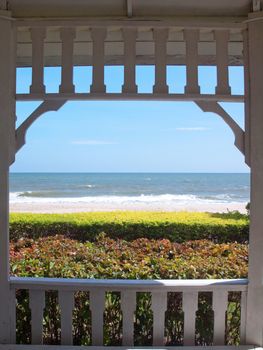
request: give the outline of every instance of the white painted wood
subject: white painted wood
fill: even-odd
[[[228,64],[228,49],[229,31],[225,30],[215,30],[216,51],[217,73],[217,82],[216,93],[219,94],[231,94],[231,89],[229,85]]]
[[[45,93],[44,76],[44,41],[46,34],[46,29],[43,27],[36,27],[31,29],[32,51],[32,83],[30,87],[30,93]]]
[[[74,66],[92,66],[92,42],[78,41],[74,40]],[[149,41],[143,42],[143,39],[136,39],[136,65],[155,65],[155,57],[153,53],[152,54],[153,48],[152,42]],[[185,65],[185,44],[181,41],[176,42],[168,40],[167,45],[167,54],[166,59],[167,65]],[[111,42],[107,41],[107,53],[104,57],[104,66],[119,66],[124,64],[123,59],[123,43],[114,41]],[[202,41],[203,42],[199,42],[199,55],[198,62],[200,66],[207,66],[216,65],[216,57],[211,43]],[[59,44],[53,42],[47,43],[45,40],[45,67],[61,67],[61,55],[57,54]],[[229,65],[234,66],[243,66],[243,57],[242,53],[243,45],[239,42],[231,42],[229,45]],[[19,55],[17,59],[17,67],[31,67],[31,56],[30,45],[26,43],[18,43],[18,49]]]
[[[74,307],[74,292],[70,291],[59,291],[59,302],[61,313],[61,345],[72,345],[73,343],[72,330],[72,314]]]
[[[79,279],[57,278],[38,278],[16,277],[10,277],[10,284],[12,288],[23,289],[55,290],[68,290],[72,291],[89,290],[95,291],[101,289],[109,291],[120,291],[124,290],[147,291],[159,290],[176,291],[180,292],[189,291],[212,291],[216,290],[239,291],[247,291],[248,279],[219,279],[177,280],[141,280],[103,279]]]
[[[198,292],[186,291],[188,292],[183,292],[183,301],[184,323],[184,346],[194,346],[195,344],[195,332],[196,316],[196,312],[198,308]]]
[[[250,122],[249,93],[250,89],[249,72],[249,60],[248,39],[248,32],[247,27],[243,32],[243,45],[244,67],[244,87],[245,101],[244,105],[245,115],[245,147],[245,161],[248,166],[250,166]]]
[[[9,195],[8,191],[9,187],[9,175],[8,170],[9,166],[8,151],[8,130],[6,130],[7,135],[0,138],[0,147],[2,151],[0,155],[0,210],[1,214],[0,219],[0,253],[1,251],[0,260],[1,263],[0,268],[0,310],[1,308],[0,317],[0,343],[10,343],[10,329],[9,316],[12,307],[10,303],[10,292],[9,288],[8,279],[9,271],[7,270],[9,267],[9,261],[8,250],[9,246],[8,242],[9,232],[8,224],[9,218]],[[1,127],[5,124],[4,116],[0,115],[1,122],[0,127],[0,136],[4,134],[4,127]],[[1,23],[0,25],[0,31],[1,29]],[[2,101],[1,96],[0,101]],[[0,76],[1,78],[1,71]]]
[[[122,92],[125,93],[136,93],[137,91],[136,78],[136,46],[137,28],[124,28],[122,31],[124,43],[124,84],[122,87]]]
[[[73,82],[73,62],[74,44],[75,32],[75,28],[61,28],[60,33],[62,44],[61,73],[61,79],[60,92],[64,92],[69,93],[74,92],[75,88]]]
[[[235,15],[233,16],[220,16],[217,11],[216,16],[193,16],[192,13],[188,16],[171,16],[170,13],[168,17],[160,13],[153,18],[146,15],[142,16],[139,18],[134,17],[132,21],[124,17],[120,18],[117,18],[111,15],[107,14],[107,18],[102,19],[101,14],[97,16],[84,16],[82,13],[81,17],[72,16],[62,17],[60,16],[56,18],[56,25],[60,27],[66,27],[70,25],[77,26],[83,26],[92,27],[100,25],[102,27],[111,27],[120,28],[133,26],[136,27],[140,27],[143,29],[156,27],[173,27],[177,29],[190,28],[210,30],[221,29],[232,29],[237,30],[246,28],[246,24],[243,20],[247,17]],[[46,18],[39,16],[36,18],[28,18],[28,9],[27,7],[27,18],[16,18],[16,26],[19,27],[54,26],[54,19],[47,17]]]
[[[252,342],[257,346],[263,346],[263,336],[262,332],[263,326],[263,288],[262,284],[263,278],[263,243],[262,224],[263,202],[263,139],[262,137],[263,123],[262,113],[263,109],[263,100],[262,96],[263,86],[263,43],[262,39],[263,31],[263,22],[262,13],[259,13],[261,17],[256,20],[252,17],[248,24],[248,40],[249,62],[249,107],[250,129],[250,153],[251,175],[250,215],[249,262],[249,281],[247,301],[246,343]]]
[[[213,344],[216,345],[224,345],[225,343],[225,332],[226,314],[228,302],[228,293],[227,291],[223,291],[215,290],[213,293],[213,300],[214,322],[214,327]]]
[[[48,94],[33,94],[17,94],[16,97],[17,101],[38,101],[42,99],[47,101],[52,100],[106,100],[137,101],[144,100],[167,101],[204,101],[237,102],[244,102],[244,95],[225,95],[203,94],[162,94],[154,93],[156,94],[148,93],[98,93],[94,94],[86,93],[74,93],[70,94],[66,93],[50,93]]]
[[[127,12],[127,17],[130,18],[132,17],[133,13],[133,0],[126,0]]]
[[[184,323],[185,341],[185,345],[190,344],[194,345],[195,335],[195,321],[198,304],[198,291],[213,291],[216,295],[213,308],[217,310],[222,300],[220,295],[227,295],[228,291],[238,291],[245,292],[247,288],[247,280],[95,280],[90,279],[84,280],[79,279],[33,278],[16,278],[12,277],[10,282],[12,289],[29,289],[33,292],[39,292],[44,293],[45,290],[59,290],[59,303],[64,305],[60,309],[65,308],[63,317],[62,326],[65,330],[66,344],[70,343],[71,339],[71,321],[73,304],[72,297],[73,291],[88,290],[90,294],[90,307],[92,319],[92,344],[98,346],[103,346],[103,321],[105,297],[105,291],[121,291],[121,307],[123,314],[123,345],[129,346],[133,346],[134,315],[136,308],[136,291],[152,292],[152,308],[154,316],[153,333],[153,343],[162,347],[164,340],[164,316],[167,304],[167,292],[183,292],[183,310],[185,314]],[[216,330],[222,322],[219,313],[217,312],[218,321],[215,319],[215,324]],[[37,315],[41,314],[41,308]],[[38,329],[38,334],[42,333]]]
[[[261,10],[261,1],[259,0],[252,0],[253,8],[253,12],[257,12]]]
[[[144,346],[140,347],[114,346],[71,346],[49,345],[0,345],[0,350],[119,350],[133,350],[140,349],[163,350],[197,350],[195,346],[179,346],[145,347]],[[199,350],[262,350],[262,348],[257,348],[254,346],[248,345],[243,346],[199,346],[198,349]]]
[[[153,313],[153,346],[161,346],[165,345],[164,331],[165,327],[165,312],[167,308],[167,292],[152,292],[152,306],[151,306]]]
[[[29,290],[29,304],[31,311],[31,342],[33,345],[37,345],[42,344],[43,340],[43,310],[45,306],[45,291],[41,290]]]
[[[121,307],[123,319],[122,324],[123,332],[122,341],[122,345],[125,346],[133,346],[134,342],[134,316],[136,309],[136,292],[127,290],[121,292]]]
[[[105,291],[102,289],[97,289],[95,290],[91,290],[89,294],[90,294],[90,306],[92,321],[92,345],[95,346],[102,346],[103,344],[103,333],[104,319],[105,297]]]
[[[156,93],[168,93],[168,86],[166,80],[166,62],[167,44],[168,34],[169,32],[167,28],[155,28],[153,31],[153,36],[155,44],[155,84],[153,88],[153,92]]]
[[[1,50],[0,57],[0,143],[0,344],[10,343],[11,328],[12,298],[9,282],[9,192],[9,164],[14,163],[15,153],[15,73],[15,33],[12,22],[4,18],[0,18],[0,46]]]
[[[174,23],[164,22],[162,20],[154,22],[147,22],[147,28],[144,21],[132,20],[111,22],[107,20],[93,21],[93,25],[90,21],[82,24],[73,20],[64,22],[64,27],[73,26],[76,30],[76,37],[74,41],[74,64],[83,66],[92,65],[92,40],[88,28],[92,27],[97,24],[107,28],[107,35],[105,42],[107,47],[104,59],[106,65],[123,65],[123,51],[122,30],[126,28],[131,28],[138,29],[137,34],[136,47],[137,51],[136,64],[154,64],[155,60],[153,49],[153,43],[152,30],[155,28],[169,28],[170,33],[167,43],[167,64],[174,64],[185,65],[185,45],[183,41],[183,35],[182,28],[187,28],[186,24],[181,25],[181,27],[174,26]],[[59,27],[47,27],[47,35],[45,41],[45,66],[61,66],[60,39],[60,26],[63,27],[63,22],[55,20]],[[215,65],[215,60],[216,47],[214,39],[214,31],[216,27],[200,31],[199,50],[199,65]],[[29,30],[23,26],[18,28],[17,66],[31,66],[31,40]],[[242,32],[241,28],[230,32],[229,39],[229,64],[234,65],[243,65],[243,41]],[[27,24],[30,26],[31,22]]]
[[[198,46],[199,34],[199,30],[193,29],[185,29],[184,32],[184,36],[186,47],[186,81],[187,83],[185,89],[185,93],[197,94],[200,93],[200,88],[198,84]]]
[[[196,104],[205,112],[211,112],[215,113],[221,117],[228,126],[229,126],[233,133],[235,137],[234,142],[235,145],[242,154],[245,155],[245,133],[244,131],[236,122],[225,110],[218,102],[212,101],[195,101]]]
[[[0,10],[7,10],[7,0],[0,0]]]
[[[243,291],[241,294],[241,311],[240,328],[240,344],[242,345],[246,344],[246,321],[247,303],[247,291]]]
[[[64,100],[48,100],[41,103],[28,117],[16,130],[16,152],[17,152],[25,145],[26,141],[26,134],[30,126],[42,115],[47,112],[52,111],[56,111],[64,105],[66,101]]]
[[[106,87],[104,83],[104,42],[106,37],[107,31],[105,28],[97,27],[91,29],[91,35],[93,42],[93,64],[92,81],[91,90],[89,90],[93,93],[99,93],[106,92]]]
[[[16,344],[16,307],[17,303],[16,296],[16,291],[15,289],[11,289],[10,292],[10,343],[12,344]]]

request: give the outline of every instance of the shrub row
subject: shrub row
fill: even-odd
[[[21,239],[11,244],[10,256],[11,258],[12,274],[28,277],[51,277],[100,278],[157,279],[240,278],[247,277],[247,245],[238,243],[226,243],[216,244],[207,240],[190,241],[179,244],[166,239],[158,240],[151,240],[144,238],[138,239],[130,242],[118,239],[114,240],[105,236],[105,234],[100,234],[95,242],[81,242],[60,236],[41,238],[36,240],[30,239]]]
[[[53,214],[19,214],[15,213],[11,214],[10,227],[10,235],[12,240],[16,240],[22,237],[29,238],[37,238],[52,235],[62,234],[70,238],[77,239],[83,242],[88,240],[93,242],[101,232],[105,232],[110,238],[123,238],[127,240],[133,240],[139,238],[160,239],[165,238],[178,243],[189,240],[202,239],[208,239],[217,242],[230,242],[236,241],[240,243],[245,243],[248,239],[249,223],[248,216],[235,212],[225,214],[213,213],[198,213],[174,212],[170,213],[158,212],[97,212],[95,213]]]
[[[35,239],[21,239],[16,242],[11,243],[11,270],[13,275],[28,277],[66,277],[89,278],[108,278],[147,279],[219,278],[241,278],[247,276],[247,245],[238,243],[218,244],[206,240],[196,241],[191,241],[180,244],[165,239],[161,240],[138,239],[131,242],[120,240],[112,240],[101,233],[95,242],[87,242],[83,243],[60,236]],[[106,293],[105,314],[104,341],[105,345],[121,345],[122,327],[122,318],[119,293]],[[73,326],[74,344],[80,344],[91,345],[91,315],[89,309],[89,298],[88,293],[75,293],[75,308],[73,318]],[[152,324],[151,299],[148,293],[137,293],[137,307],[135,315],[135,345],[141,346],[152,345]],[[183,324],[182,295],[178,293],[168,293],[168,309],[165,326],[167,345],[182,345],[183,339]],[[213,326],[212,297],[210,293],[200,293],[196,325],[196,345],[212,344]],[[48,292],[46,299],[47,306],[44,315],[44,339],[46,344],[60,344],[60,321],[57,292]],[[17,343],[28,343],[30,339],[30,314],[27,291],[17,291]],[[228,344],[235,345],[239,343],[240,309],[240,293],[230,293],[228,306],[226,339]]]

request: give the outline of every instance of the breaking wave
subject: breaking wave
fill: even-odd
[[[193,195],[179,195],[172,194],[150,195],[146,195],[142,194],[137,196],[122,196],[108,195],[94,196],[72,197],[65,197],[61,196],[57,196],[55,192],[43,191],[27,191],[23,192],[10,192],[10,203],[93,203],[118,204],[161,203],[191,204],[206,203],[219,203],[244,202],[240,199],[234,198],[230,195],[219,195],[204,197]]]

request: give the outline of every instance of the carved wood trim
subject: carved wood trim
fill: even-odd
[[[42,115],[47,112],[52,111],[58,111],[66,102],[66,100],[45,100],[34,110],[31,114],[16,130],[16,152],[17,152],[25,145],[26,141],[26,134],[30,126]]]
[[[220,116],[231,129],[234,134],[235,138],[234,144],[243,155],[245,155],[245,132],[224,109],[220,106],[218,102],[214,101],[195,101],[195,102],[200,109],[204,112],[211,112],[216,114]]]

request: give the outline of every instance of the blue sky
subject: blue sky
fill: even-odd
[[[217,115],[210,113],[204,113],[192,102],[99,102],[91,101],[81,102],[69,102],[57,112],[48,112],[37,121],[31,127],[27,135],[27,143],[17,155],[16,162],[10,170],[14,172],[174,172],[248,172],[248,168],[244,163],[244,158],[233,145],[234,139],[232,132]],[[108,92],[119,92],[123,81],[123,67],[105,67],[105,78]],[[168,84],[171,92],[182,92],[185,84],[185,67],[168,67]],[[216,83],[216,72],[214,67],[199,67],[199,82],[202,92],[207,93],[214,91]],[[139,92],[150,92],[154,81],[154,67],[137,67],[137,81]],[[74,80],[77,92],[89,91],[89,87],[91,83],[91,70],[88,66],[74,69]],[[60,74],[60,68],[45,68],[45,82],[48,92],[56,92],[59,86]],[[234,94],[243,93],[243,75],[242,68],[236,67],[230,67],[230,83]],[[28,92],[31,78],[31,69],[19,69],[17,73],[17,92]],[[17,102],[17,109],[18,125],[38,106],[40,102]],[[243,128],[244,118],[243,104],[231,103],[223,103],[224,107]]]

